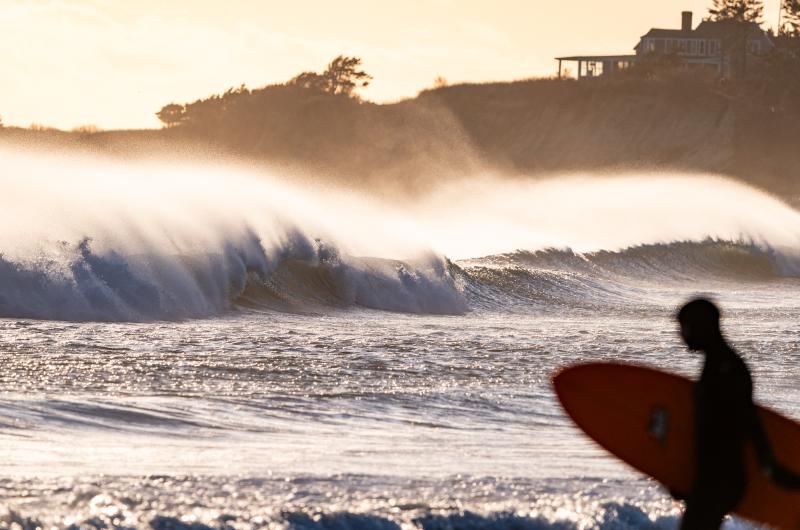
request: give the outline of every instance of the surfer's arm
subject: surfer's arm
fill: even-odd
[[[800,476],[775,460],[769,440],[757,409],[754,405],[750,405],[750,412],[751,434],[755,449],[760,469],[773,483],[785,489],[800,489]]]

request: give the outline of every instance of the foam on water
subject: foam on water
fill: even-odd
[[[461,530],[487,529],[498,530],[658,529],[671,530],[677,526],[677,506],[651,483],[639,480],[635,494],[630,484],[611,481],[597,482],[576,480],[521,481],[463,476],[440,480],[418,479],[391,479],[367,476],[340,475],[331,477],[272,477],[264,479],[204,477],[149,477],[109,480],[96,477],[51,480],[44,483],[25,481],[6,481],[2,486],[11,492],[29,488],[23,506],[16,510],[0,509],[0,523],[7,527],[17,524],[23,528],[137,528],[196,530],[221,529],[282,528],[300,530]],[[733,520],[725,526],[729,530],[737,526]],[[50,511],[40,511],[43,501]],[[623,500],[623,493],[633,498]]]

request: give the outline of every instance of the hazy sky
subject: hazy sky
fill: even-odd
[[[363,93],[369,99],[388,101],[414,95],[440,75],[452,82],[518,79],[555,73],[554,55],[631,53],[640,36],[651,27],[679,28],[681,10],[695,11],[695,24],[706,12],[711,0],[403,0],[280,0],[0,0],[0,49],[4,50],[0,76],[0,115],[5,123],[25,126],[36,123],[68,128],[87,123],[107,128],[159,126],[153,113],[166,103],[191,101],[245,82],[251,88],[286,80],[303,70],[322,70],[329,60],[340,53],[359,56],[375,78],[371,87]],[[778,0],[768,0],[767,25],[776,26]]]

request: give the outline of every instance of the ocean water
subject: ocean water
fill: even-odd
[[[700,358],[681,347],[674,321],[675,308],[696,293],[711,295],[723,306],[725,332],[753,369],[758,401],[799,418],[800,214],[774,197],[723,179],[700,175],[570,175],[534,182],[482,175],[437,188],[413,200],[392,202],[240,167],[136,164],[5,151],[0,158],[0,219],[5,227],[0,239],[0,528],[300,528],[397,530],[506,529],[675,528],[682,508],[658,485],[598,450],[563,415],[550,386],[550,376],[562,366],[591,359],[636,362],[691,376],[699,372]],[[750,526],[731,518],[728,528]]]

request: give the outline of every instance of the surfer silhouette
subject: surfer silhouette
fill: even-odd
[[[696,449],[695,480],[692,490],[685,496],[686,508],[681,524],[681,530],[718,529],[727,513],[734,510],[743,498],[747,485],[747,474],[744,456],[745,444],[753,442],[761,471],[779,486],[790,489],[800,489],[800,477],[775,461],[769,441],[752,398],[753,386],[749,369],[740,356],[728,344],[720,331],[720,313],[717,307],[707,299],[697,298],[684,305],[677,315],[682,337],[690,350],[701,352],[706,357],[701,376],[694,389],[695,409],[695,445]]]

